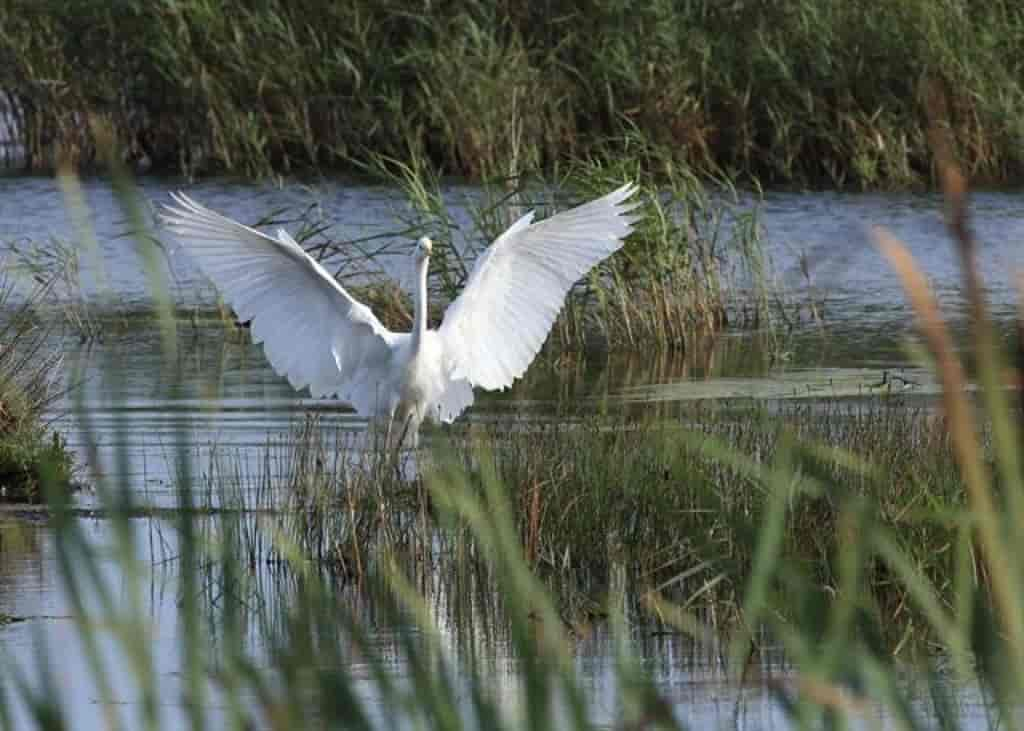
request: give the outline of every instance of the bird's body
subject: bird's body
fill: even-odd
[[[417,441],[419,425],[426,418],[449,423],[473,402],[473,388],[503,389],[523,374],[542,345],[572,285],[592,267],[618,249],[633,225],[628,199],[636,189],[628,184],[604,197],[533,224],[531,212],[512,225],[478,259],[461,295],[450,305],[439,328],[430,330],[427,319],[427,280],[432,242],[424,237],[417,245],[413,330],[408,333],[392,333],[281,229],[275,239],[201,206],[182,194],[172,195],[176,206],[167,206],[161,218],[223,294],[241,320],[251,320],[252,339],[263,344],[269,361],[297,390],[307,386],[314,397],[336,395],[352,404],[361,415],[386,418],[388,432]]]
[[[451,408],[442,418],[441,408],[446,392],[453,388],[458,389],[457,383],[451,380],[440,366],[443,361],[443,344],[436,330],[427,329],[417,347],[410,335],[398,348],[395,355],[396,377],[387,389],[394,394],[394,409],[389,405],[387,411],[394,413],[394,422],[403,428],[416,429],[424,419],[431,418],[438,421],[453,420],[456,415]],[[470,401],[472,397],[472,388],[464,381]]]

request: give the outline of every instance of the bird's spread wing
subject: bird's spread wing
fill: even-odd
[[[356,300],[282,229],[276,239],[208,209],[181,193],[172,195],[175,206],[165,206],[160,218],[206,275],[215,284],[242,321],[252,320],[251,331],[254,342],[262,342],[270,364],[298,390],[307,386],[314,397],[336,394],[353,403],[362,414],[373,409],[378,376],[389,362],[394,334],[385,328],[367,307]]]
[[[548,218],[537,224],[532,223],[533,212],[526,214],[501,235],[478,259],[464,290],[450,306],[439,329],[454,378],[464,378],[474,385],[489,389],[505,388],[524,373],[542,345],[562,306],[569,289],[595,265],[619,249],[636,219],[628,213],[638,204],[626,202],[637,189],[629,183],[603,197]]]

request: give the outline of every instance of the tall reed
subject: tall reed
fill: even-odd
[[[61,354],[56,348],[49,328],[36,317],[33,308],[40,305],[50,285],[47,280],[34,284],[19,302],[13,295],[15,288],[10,272],[0,273],[3,280],[0,284],[0,502],[38,502],[44,499],[42,488],[46,480],[70,490],[73,467],[72,458],[63,437],[48,425],[47,412],[61,392],[60,370]]]
[[[607,461],[597,451],[579,470],[607,470],[611,510],[636,516],[633,528],[641,532],[665,518],[637,509],[672,469],[681,445],[707,470],[709,492],[728,484],[747,484],[731,517],[712,499],[707,517],[733,521],[750,561],[741,572],[727,562],[712,569],[724,576],[699,592],[733,581],[737,621],[723,663],[731,682],[742,683],[767,642],[781,647],[792,670],[780,680],[766,680],[793,726],[839,728],[883,719],[899,728],[1017,727],[1024,672],[1021,525],[1022,493],[1016,394],[1004,390],[1005,358],[995,347],[973,265],[976,246],[967,223],[966,190],[946,159],[940,157],[953,231],[961,253],[973,319],[981,392],[976,402],[967,396],[964,372],[926,281],[900,243],[881,233],[878,240],[906,286],[943,387],[943,419],[904,438],[936,441],[959,467],[959,481],[937,499],[922,498],[916,520],[928,530],[945,531],[935,560],[912,552],[907,521],[887,521],[887,493],[862,489],[870,481],[892,486],[895,470],[908,469],[910,481],[924,477],[896,453],[880,466],[842,448],[805,442],[783,429],[770,454],[747,454],[730,443],[730,429],[692,429],[661,443],[647,434],[638,444],[613,434]],[[227,515],[215,533],[204,533],[194,509],[197,497],[188,479],[179,484],[179,513],[173,519],[179,592],[177,647],[180,683],[178,717],[166,714],[166,678],[156,675],[153,617],[146,604],[145,577],[151,567],[141,561],[125,454],[108,474],[97,475],[97,499],[111,514],[110,542],[101,547],[89,538],[65,491],[48,488],[54,561],[105,724],[108,728],[392,727],[593,728],[566,627],[537,569],[549,553],[529,532],[545,518],[516,524],[522,505],[502,477],[530,463],[506,438],[470,451],[468,460],[438,449],[417,500],[466,551],[453,560],[471,559],[487,566],[508,619],[508,636],[519,680],[502,702],[474,644],[455,652],[424,599],[418,577],[384,551],[376,569],[381,581],[375,599],[378,616],[396,631],[397,654],[382,653],[361,617],[339,598],[339,584],[309,563],[285,534],[274,534],[274,546],[291,573],[284,603],[248,602],[255,575],[235,539],[244,526]],[[68,728],[78,719],[43,640],[31,670],[5,657],[0,678],[0,727],[13,728],[22,717],[41,728]],[[620,597],[611,591],[605,609],[620,640],[613,690],[616,718],[624,727],[673,728],[680,725],[670,700],[631,654]],[[884,637],[891,616],[871,589],[878,579],[899,585],[927,628],[935,651],[902,663]],[[695,574],[681,573],[642,596],[651,620],[710,643],[716,636],[706,617],[668,591]],[[794,553],[789,544],[805,505],[829,560]],[[527,512],[561,478],[557,472],[531,475],[521,494]],[[166,296],[156,297],[166,359],[176,363],[173,316]],[[987,708],[982,719],[967,719],[955,701],[960,687],[979,688]],[[603,535],[608,556],[629,556],[629,520]],[[144,231],[137,201],[125,177],[114,181],[127,218]],[[188,476],[190,454],[183,425],[176,434],[178,473]],[[120,397],[116,362],[109,362],[105,384],[114,400]],[[93,440],[92,414],[77,412],[86,443]],[[623,460],[646,484],[622,484]],[[680,543],[705,541],[696,529],[678,536]],[[982,416],[990,425],[991,447],[983,448]],[[138,237],[143,256],[154,255],[149,237]],[[869,436],[880,447],[888,443],[886,432]],[[554,557],[571,566],[590,557]],[[928,561],[946,562],[942,571],[928,571]]]
[[[99,119],[112,126],[128,161],[140,168],[198,174],[222,172],[255,175],[302,170],[350,168],[374,154],[424,158],[441,171],[473,177],[517,176],[600,153],[606,140],[637,132],[695,171],[764,181],[878,187],[918,185],[932,180],[925,95],[931,82],[947,88],[959,153],[973,178],[1005,182],[1021,180],[1021,61],[1016,51],[1024,35],[1024,11],[1013,1],[914,0],[897,4],[803,0],[793,3],[677,3],[661,0],[637,7],[614,0],[526,3],[468,0],[442,4],[319,0],[217,3],[201,0],[47,3],[13,0],[0,9],[0,86],[20,138],[26,168],[49,169],[65,158],[89,167],[103,158],[87,120]]]
[[[652,347],[664,350],[688,348],[701,335],[715,335],[728,325],[764,328],[771,333],[778,311],[777,289],[762,247],[763,239],[756,206],[744,205],[727,181],[699,181],[689,170],[666,162],[655,144],[631,134],[606,145],[607,155],[566,165],[549,178],[505,177],[487,180],[480,189],[459,195],[418,159],[404,161],[378,155],[365,168],[403,190],[409,209],[397,211],[405,238],[429,234],[435,243],[430,282],[435,306],[433,321],[440,321],[444,306],[457,296],[470,275],[477,257],[512,223],[531,209],[542,217],[604,194],[627,181],[639,183],[637,223],[621,251],[601,264],[573,289],[549,339],[556,348],[581,350],[588,345],[622,348]],[[348,246],[342,242],[320,246],[318,252],[345,255]]]

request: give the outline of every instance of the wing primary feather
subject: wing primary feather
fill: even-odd
[[[533,211],[516,220],[478,259],[462,293],[449,307],[439,330],[453,374],[487,389],[505,388],[523,374],[543,344],[573,284],[597,264],[618,250],[640,217],[633,213],[641,203],[630,199],[638,190],[634,184],[628,183],[601,197],[533,224]]]
[[[361,413],[367,413],[376,402],[375,393],[386,374],[396,336],[383,326],[367,307],[355,299],[283,229],[274,238],[201,205],[182,192],[171,193],[172,205],[165,205],[158,216],[199,267],[217,287],[239,316],[252,321],[252,341],[261,343],[272,366],[296,388],[308,387],[313,396],[336,395],[347,397]]]

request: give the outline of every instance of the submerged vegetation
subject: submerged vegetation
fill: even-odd
[[[617,1],[516,3],[482,0],[435,3],[318,0],[216,3],[204,0],[44,3],[16,0],[0,7],[0,110],[7,106],[18,145],[8,151],[27,169],[51,169],[63,158],[87,168],[100,158],[90,120],[112,128],[128,159],[140,168],[197,175],[224,171],[243,174],[355,168],[374,154],[423,159],[444,172],[484,180],[558,168],[575,159],[624,155],[623,141],[637,134],[658,146],[665,164],[684,164],[697,172],[757,179],[766,184],[804,183],[869,187],[926,184],[934,174],[927,145],[927,89],[940,86],[949,99],[948,122],[959,142],[958,154],[974,179],[1020,183],[1024,169],[1022,137],[1024,11],[1017,2],[949,0],[873,3],[802,0],[798,2],[653,2],[640,5]]]

